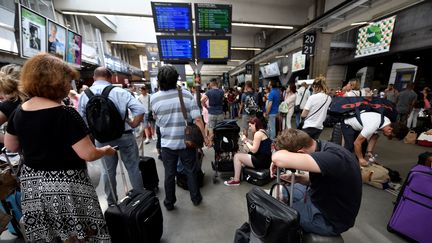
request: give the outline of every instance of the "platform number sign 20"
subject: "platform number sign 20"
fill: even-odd
[[[303,41],[303,42],[302,54],[308,55],[312,55],[314,54],[314,50],[316,38],[316,34],[314,33],[306,33],[308,34],[304,34]]]

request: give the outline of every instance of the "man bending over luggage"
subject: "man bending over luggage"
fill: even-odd
[[[369,156],[373,156],[373,151],[379,137],[377,133],[378,129],[382,131],[383,135],[391,139],[393,136],[399,139],[403,139],[408,132],[407,126],[400,123],[393,123],[386,117],[384,117],[384,121],[381,126],[381,114],[376,112],[364,112],[360,114],[361,124],[356,117],[349,118],[345,119],[341,127],[345,143],[344,147],[355,154],[361,166],[367,166],[368,163],[364,156],[365,154]],[[367,146],[363,146],[364,144],[367,140]]]
[[[300,215],[300,225],[304,231],[323,235],[334,236],[346,231],[353,226],[360,207],[362,190],[362,183],[360,171],[357,161],[354,155],[339,145],[322,140],[314,140],[306,133],[300,130],[292,129],[286,129],[282,133],[276,140],[276,148],[279,150],[273,154],[271,167],[272,175],[274,177],[276,167],[300,170],[309,172],[309,174],[296,175],[294,187],[293,203],[292,207],[298,211]],[[291,174],[285,174],[281,176],[281,180],[291,181]]]

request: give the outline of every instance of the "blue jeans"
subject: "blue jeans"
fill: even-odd
[[[194,202],[198,202],[202,200],[202,198],[199,187],[197,181],[198,162],[197,159],[197,149],[184,149],[174,150],[164,147],[163,146],[161,154],[165,170],[165,181],[164,179],[165,196],[164,205],[174,205],[176,201],[175,188],[175,179],[177,171],[177,163],[179,162],[179,158],[184,167],[183,171],[186,175],[188,179],[188,186],[190,193],[191,200]]]
[[[268,130],[270,138],[273,140],[276,138],[276,118],[277,114],[269,114],[268,119]]]
[[[323,215],[320,211],[312,202],[310,196],[310,191],[306,191],[306,186],[298,183],[294,184],[293,199],[293,208],[297,210],[300,216],[300,225],[303,230],[308,233],[315,233],[320,235],[333,236],[337,235],[334,231],[333,227],[327,219]]]
[[[140,170],[139,169],[139,160],[138,147],[134,136],[131,132],[130,134],[123,134],[122,137],[112,141],[104,143],[100,143],[96,141],[96,147],[102,147],[106,145],[117,146],[119,147],[120,155],[128,173],[130,182],[134,190],[138,192],[143,192],[144,190],[143,183]],[[102,175],[104,183],[104,188],[108,203],[109,204],[117,203],[118,198],[116,189],[117,185],[116,180],[116,171],[118,163],[118,158],[117,154],[112,156],[106,156],[102,157],[102,163],[104,163],[104,169]],[[111,182],[115,195],[112,194],[111,189],[109,182]]]

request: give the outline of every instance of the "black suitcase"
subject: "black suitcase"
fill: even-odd
[[[145,156],[140,156],[139,168],[141,172],[143,183],[144,188],[147,190],[157,192],[158,190],[159,179],[156,167],[156,163],[154,158]]]
[[[136,193],[130,191],[127,197],[123,199],[119,205],[109,207],[105,213],[105,217],[107,224],[113,243],[122,243],[126,242],[131,243],[141,243],[145,242],[152,243],[159,242],[163,232],[163,218],[158,198],[155,196],[154,192],[146,191],[143,193]]]
[[[249,216],[249,221],[251,229],[250,242],[273,243],[283,243],[287,242],[294,243],[301,242],[301,230],[299,220],[299,214],[296,210],[272,196],[273,191],[275,188],[278,195],[280,190],[288,190],[284,185],[280,184],[280,174],[278,168],[277,183],[273,185],[269,194],[260,188],[255,187],[246,194],[247,204]],[[292,196],[288,200],[292,206]],[[291,185],[290,195],[292,195],[293,187]],[[292,178],[292,185],[294,184],[294,175]]]
[[[104,215],[113,243],[121,243],[125,242],[132,243],[150,242],[149,243],[159,242],[163,232],[163,218],[159,201],[155,194],[155,192],[146,190],[142,193],[133,192],[133,190],[129,191],[127,186],[125,174],[122,162],[119,161],[122,180],[126,194],[126,198],[122,199],[120,204],[111,206],[106,210]],[[108,181],[111,191],[116,198],[111,181],[108,178]],[[102,163],[106,171],[106,166],[104,162]]]
[[[270,170],[268,169],[258,169],[247,167],[243,167],[242,174],[243,180],[247,182],[258,186],[262,186],[267,184],[273,180],[274,179],[270,177]]]

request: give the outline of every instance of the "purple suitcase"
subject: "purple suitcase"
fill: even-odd
[[[387,228],[390,232],[394,232],[408,239],[422,243],[431,242],[432,238],[430,231],[432,227],[432,168],[421,165],[416,165],[411,169],[399,195],[392,215]]]

